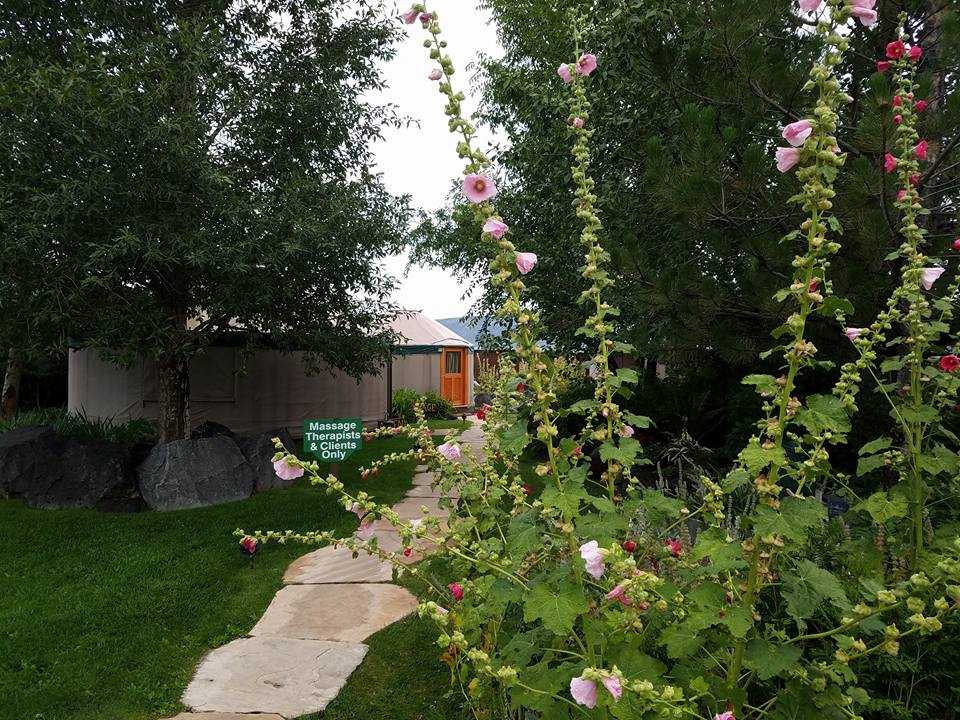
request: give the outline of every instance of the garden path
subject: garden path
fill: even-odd
[[[410,592],[391,583],[393,572],[392,564],[364,554],[356,557],[346,548],[324,547],[296,559],[283,576],[285,585],[276,595],[264,615],[245,638],[238,639],[212,651],[201,661],[181,700],[193,711],[179,714],[170,720],[284,720],[323,710],[341,690],[350,674],[362,661],[368,649],[362,640],[416,610],[417,600]],[[408,521],[421,516],[425,505],[433,516],[448,517],[448,510],[438,507],[439,489],[431,487],[434,479],[425,466],[417,466],[411,490],[393,509]],[[469,446],[478,456],[482,453],[483,435],[479,421],[472,417],[473,425],[458,436],[459,444]],[[380,546],[387,551],[400,550],[401,543],[392,527],[376,528]],[[405,562],[416,562],[427,549],[418,546]]]

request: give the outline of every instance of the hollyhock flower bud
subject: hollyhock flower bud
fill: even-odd
[[[914,110],[919,113],[924,111],[928,105],[928,102],[925,100],[918,100],[914,105]]]
[[[635,551],[637,546],[635,542],[631,540],[626,540],[622,546],[625,551],[631,553]]]
[[[570,452],[571,456],[578,457],[581,455],[581,449],[580,447],[576,447]]]
[[[909,184],[913,186],[918,186],[920,182],[920,174],[914,174],[909,177]]]
[[[907,191],[905,190],[901,190],[897,193],[896,200],[898,202],[902,201],[905,196],[907,195]]]
[[[630,425],[625,425],[622,430],[623,436],[628,437],[634,437],[635,431]]]
[[[461,456],[461,450],[457,445],[449,443],[444,443],[437,448],[439,453],[449,461],[453,461],[458,460]]]
[[[783,173],[788,171],[798,163],[800,159],[800,150],[793,148],[783,148],[781,147],[776,149],[777,169]]]
[[[568,63],[563,63],[557,68],[557,73],[562,79],[566,83],[572,82],[572,75],[570,71]]]
[[[944,267],[936,266],[931,268],[926,268],[921,272],[920,281],[925,290],[930,290],[932,286],[945,271]]]
[[[531,494],[532,490],[532,489],[529,485],[525,485],[524,487],[523,485],[522,492],[526,495],[527,495]]]
[[[802,12],[812,12],[818,9],[821,4],[822,0],[799,0],[799,6]]]
[[[412,553],[412,548],[408,547],[403,548],[403,553],[404,557],[410,557]]]
[[[415,22],[419,15],[419,13],[416,9],[411,7],[411,8],[403,13],[401,17],[406,24],[411,24]]]
[[[876,63],[877,72],[881,73],[885,73],[889,70],[891,63],[888,61],[880,61]]]
[[[906,52],[906,47],[902,40],[898,40],[891,42],[886,45],[886,57],[890,60],[895,60],[901,58]]]
[[[896,114],[893,119],[896,124],[900,124],[902,121],[902,117],[900,114]]]
[[[614,699],[615,702],[619,701],[622,693],[622,686],[620,680],[615,676],[610,675],[602,681],[604,686]]]
[[[733,712],[729,710],[719,714],[714,715],[714,720],[736,720]]]
[[[362,471],[361,474],[361,478],[362,480],[366,480],[368,476],[368,472],[366,471]]]
[[[897,107],[901,106],[902,105],[902,101],[901,96],[897,95],[893,98],[892,102],[892,106]]]
[[[464,598],[464,592],[462,588],[456,582],[452,582],[449,586],[451,593],[455,600],[460,601]]]
[[[612,591],[608,592],[605,596],[607,600],[617,600],[622,604],[626,606],[632,606],[632,601],[625,595],[625,588],[621,585],[617,585]]]
[[[844,333],[848,340],[852,341],[861,336],[863,332],[862,328],[849,327],[845,329]]]
[[[889,152],[884,155],[884,169],[886,173],[892,172],[896,167],[897,163],[897,159]]]
[[[597,687],[595,682],[581,677],[577,677],[570,680],[570,691],[571,695],[577,703],[591,709],[596,706],[597,698]]]
[[[922,139],[914,148],[914,155],[918,160],[922,160],[926,159],[927,155],[928,141]]]
[[[516,390],[521,393],[525,392],[526,388],[525,384],[521,382],[517,385]]]
[[[809,283],[807,288],[808,292],[815,292],[819,285],[819,278],[813,278]]]
[[[422,23],[426,26],[433,18],[433,12],[424,12],[419,15],[419,19],[421,23]]]
[[[908,52],[908,56],[910,60],[916,62],[921,58],[922,54],[922,50],[919,45],[915,45],[910,48]]]
[[[288,464],[284,458],[273,462],[273,466],[277,477],[283,480],[293,480],[301,477],[305,474],[303,468],[295,465]]]
[[[521,275],[525,275],[532,271],[538,262],[538,258],[535,253],[523,252],[516,255],[516,266]]]
[[[573,123],[572,123],[574,127],[579,128],[578,129],[583,127],[584,126],[584,122],[582,118],[576,117],[578,118],[574,118]]]
[[[960,238],[958,238],[953,241],[952,246],[955,251],[960,251]]]
[[[681,546],[679,542],[672,540],[668,540],[665,542],[665,546],[670,549],[672,553],[674,558],[679,558],[683,551]]]
[[[496,218],[489,218],[482,227],[483,232],[490,233],[494,238],[499,240],[506,233],[509,228],[509,226]]]
[[[442,71],[438,69],[434,69],[429,73],[428,78],[433,81],[439,81],[442,77]]]
[[[576,67],[578,73],[585,76],[590,74],[597,66],[597,60],[595,55],[591,53],[584,53],[577,62]]]
[[[468,174],[463,181],[463,190],[464,194],[469,201],[473,203],[481,203],[495,196],[496,194],[496,189],[493,181],[483,175],[477,174]]]
[[[787,125],[783,129],[782,136],[791,146],[796,147],[802,146],[813,131],[812,123],[808,120],[804,119]]]
[[[240,542],[241,550],[246,554],[251,556],[257,552],[258,546],[257,541],[253,538],[249,536],[244,536]]]
[[[586,543],[579,548],[580,553],[586,564],[586,569],[589,574],[596,579],[601,578],[605,570],[604,561],[606,551],[599,548],[598,542],[594,540]]]
[[[960,359],[954,354],[950,354],[941,357],[939,363],[940,368],[948,372],[953,372],[960,368]]]

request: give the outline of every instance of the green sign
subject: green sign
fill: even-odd
[[[312,454],[323,462],[336,463],[344,461],[355,451],[361,448],[363,433],[362,422],[360,418],[334,418],[330,419],[321,419],[305,420],[303,437],[304,451]]]

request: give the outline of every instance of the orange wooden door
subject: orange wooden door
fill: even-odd
[[[462,349],[446,349],[442,349],[441,365],[441,397],[450,401],[456,406],[466,405],[466,382],[467,378],[466,357],[466,351]]]

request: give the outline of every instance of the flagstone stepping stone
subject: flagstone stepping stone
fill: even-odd
[[[422,518],[425,514],[421,507],[426,506],[430,515],[434,517],[443,518],[449,517],[450,512],[448,508],[440,508],[438,502],[438,498],[408,498],[394,505],[392,509],[397,513],[401,520],[409,522],[416,519]]]
[[[414,476],[413,481],[413,486],[428,486],[434,484],[436,480],[435,474],[430,473],[419,473]]]
[[[358,643],[383,628],[399,620],[417,609],[417,600],[409,591],[395,585],[385,584],[328,584],[324,585],[287,585],[278,592],[263,616],[250,632],[251,637],[269,636],[305,640],[321,640]]]
[[[415,468],[415,472],[418,473],[423,473],[428,471],[428,466],[426,465],[420,464],[422,465],[417,465]]]
[[[320,584],[343,583],[388,582],[392,580],[392,564],[361,551],[355,559],[352,550],[342,547],[327,546],[307,554],[294,561],[287,569],[284,576],[284,582],[288,584]]]
[[[262,636],[235,640],[209,653],[200,664],[181,701],[195,712],[258,713],[273,713],[290,718],[322,711],[339,692],[349,676],[363,660],[368,648],[362,644]]]
[[[449,492],[445,492],[439,487],[432,488],[428,486],[415,486],[406,493],[406,498],[435,499],[442,497],[448,497],[454,499],[459,497],[459,493],[455,490]]]
[[[279,715],[273,714],[251,713],[232,713],[209,712],[205,713],[181,713],[167,720],[285,720]]]

